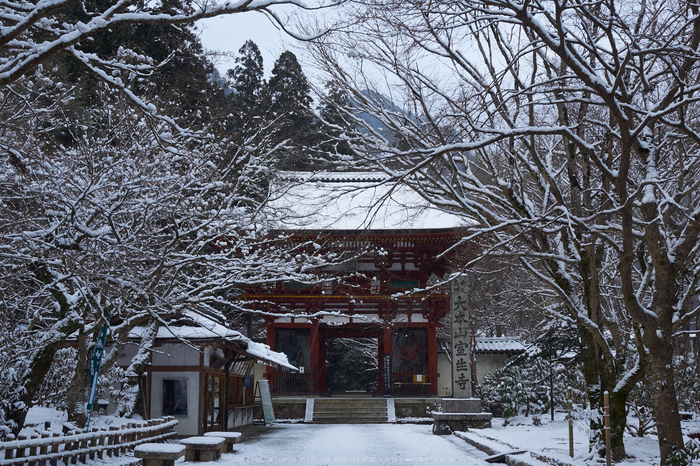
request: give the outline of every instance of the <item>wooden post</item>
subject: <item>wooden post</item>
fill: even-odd
[[[16,458],[26,457],[25,456],[25,448],[21,447],[16,449],[15,459]],[[19,441],[23,441],[27,439],[27,435],[18,435],[17,440]]]
[[[437,364],[437,343],[436,328],[435,323],[431,322],[427,328],[427,340],[428,366],[430,389],[430,394],[433,396],[437,395],[438,390],[437,375],[438,377]]]
[[[383,332],[381,332],[377,339],[377,367],[379,368],[378,373],[378,380],[377,378],[378,387],[377,387],[379,395],[383,395],[383,391],[382,387],[383,387],[382,371],[381,369],[382,365],[383,343]]]
[[[393,367],[392,354],[393,341],[391,321],[390,321],[388,316],[387,319],[384,323],[383,332],[383,346],[380,353],[379,370],[382,375],[381,384],[381,389],[383,396],[393,395],[391,375]],[[385,368],[384,359],[388,357],[389,362],[387,367]],[[387,315],[389,315],[389,303],[387,303]],[[385,391],[385,387],[389,389]],[[389,380],[384,380],[386,378]]]
[[[570,457],[574,458],[574,447],[573,426],[572,403],[572,388],[568,386],[567,393],[568,420],[569,442],[569,453]]]
[[[610,415],[609,396],[609,392],[605,390],[604,395],[604,427],[605,435],[606,457],[606,466],[611,466],[611,448]]]
[[[32,457],[37,455],[37,447],[35,446],[30,446],[28,456]],[[33,461],[28,463],[29,466],[36,466],[38,462],[34,461]],[[32,440],[38,439],[38,435],[33,435],[32,434],[31,439]]]
[[[40,452],[39,450],[40,455],[44,455],[48,454],[48,446],[43,444],[40,448]],[[41,437],[43,439],[45,439],[49,437],[49,433],[47,432],[42,432]],[[44,459],[39,461],[39,466],[46,466],[46,460]]]
[[[9,448],[5,450],[5,455],[4,455],[6,460],[13,459],[13,454],[14,450],[10,448]]]
[[[550,359],[550,414],[550,418],[553,423],[554,419],[554,415],[555,411],[554,404],[554,385],[553,366],[553,362],[551,358]]]
[[[275,337],[276,329],[275,331],[274,319],[272,322],[268,321],[267,326],[267,331],[266,342],[270,349],[279,351],[279,349],[275,347]],[[275,374],[275,370],[273,366],[267,366],[266,369],[265,378],[268,380],[271,393],[274,393]]]
[[[119,442],[117,441],[119,435],[118,432],[119,428],[115,426],[109,426],[109,430],[111,433],[108,438],[108,443],[111,447],[107,449],[110,457],[118,456],[119,454],[118,447],[115,445]]]
[[[127,425],[122,425],[122,429],[127,431],[121,434],[121,440],[119,452],[120,455],[124,455],[127,449],[125,445],[132,441],[132,435],[129,431],[129,429],[133,428],[134,423],[128,423]]]
[[[52,434],[53,440],[55,443],[52,444],[51,451],[52,454],[60,452],[59,451],[60,445],[57,439],[57,438],[61,436],[59,433],[56,432]],[[51,466],[57,466],[58,459],[59,458],[55,457],[50,460],[50,462]]]
[[[90,450],[89,456],[90,460],[94,460],[96,456],[96,451],[92,449],[92,447],[96,447],[97,445],[98,438],[96,434],[97,433],[99,429],[98,429],[94,427],[90,429],[92,433],[95,434],[92,438],[88,443],[91,448],[91,452]]]
[[[71,455],[71,460],[72,464],[77,464],[79,457],[78,459],[80,448],[80,441],[76,440],[70,443],[72,444],[71,449],[74,452],[72,456]],[[74,436],[78,435],[83,432],[79,431],[73,431],[69,434],[73,436]]]
[[[97,445],[100,446],[100,447],[97,454],[100,460],[103,460],[104,458],[107,442],[107,437],[105,431],[105,429],[100,429],[100,435],[97,440]]]

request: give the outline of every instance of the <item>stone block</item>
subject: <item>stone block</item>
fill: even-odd
[[[467,431],[471,429],[491,428],[491,413],[433,413],[433,434],[438,435],[448,435],[455,431]]]
[[[481,413],[481,400],[477,398],[466,398],[462,399],[456,398],[443,398],[442,403],[443,413]]]

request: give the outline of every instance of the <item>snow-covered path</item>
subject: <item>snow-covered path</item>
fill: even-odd
[[[487,464],[482,460],[486,455],[454,436],[433,436],[429,425],[365,424],[326,425],[303,424],[282,424],[257,428],[238,445],[236,453],[222,455],[220,463],[269,464],[311,464],[315,465],[356,464],[466,464],[483,465]]]

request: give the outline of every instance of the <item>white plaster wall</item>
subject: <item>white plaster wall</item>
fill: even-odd
[[[138,353],[139,345],[132,343],[126,343],[123,348],[120,356],[117,361],[117,365],[122,366],[128,366],[131,362],[133,358]],[[109,354],[113,349],[112,347],[108,347],[105,352],[105,354]]]
[[[199,403],[199,395],[200,389],[199,376],[199,372],[153,372],[151,376],[151,418],[158,418],[162,416],[163,398],[163,379],[187,379],[187,416],[179,415],[174,417],[179,421],[175,429],[178,435],[189,436],[198,434],[200,408]]]
[[[437,370],[439,375],[437,384],[438,396],[447,396],[447,390],[443,387],[448,387],[449,390],[451,390],[452,379],[451,374],[451,365],[448,359],[446,354],[442,353],[437,353]]]
[[[199,351],[181,343],[170,343],[155,347],[152,356],[152,365],[157,366],[199,366],[200,362]]]
[[[253,389],[255,385],[255,381],[265,379],[264,375],[265,375],[266,370],[267,366],[265,364],[261,364],[257,362],[256,362],[253,367]]]
[[[495,370],[504,364],[508,360],[508,355],[502,354],[482,354],[477,356],[477,380],[479,384],[483,384],[484,378],[485,375]]]
[[[502,366],[507,361],[508,356],[504,354],[478,354],[476,357],[477,373],[477,380],[479,384],[483,384],[484,376]],[[438,353],[437,358],[438,371],[439,375],[438,380],[438,395],[443,397],[446,393],[445,386],[450,387],[451,391],[452,380],[451,371],[451,365],[447,357],[444,353]]]

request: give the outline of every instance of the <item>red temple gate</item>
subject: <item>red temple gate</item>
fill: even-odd
[[[300,370],[294,371],[268,369],[267,377],[275,395],[326,395],[326,341],[330,338],[376,338],[379,368],[378,394],[429,396],[437,394],[437,353],[436,332],[442,318],[449,314],[449,286],[429,286],[444,276],[465,250],[451,250],[464,235],[463,228],[447,229],[387,231],[298,231],[288,240],[300,244],[319,241],[347,254],[354,254],[354,259],[321,270],[325,280],[317,284],[281,282],[265,287],[247,287],[242,298],[266,314],[267,342],[272,349],[286,353],[289,360]]]

